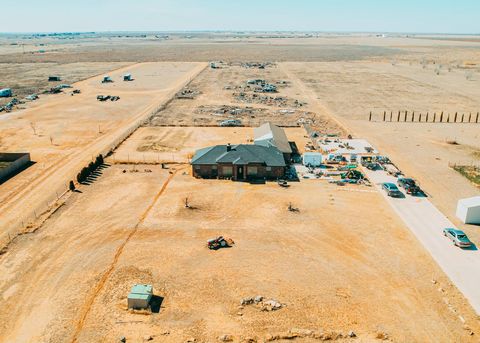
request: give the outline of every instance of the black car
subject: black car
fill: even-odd
[[[420,193],[420,188],[419,188],[414,180],[410,178],[399,178],[397,182],[398,182],[398,186],[404,188],[407,194],[411,194],[414,195]]]

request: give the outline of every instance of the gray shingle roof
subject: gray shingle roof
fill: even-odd
[[[258,163],[273,167],[282,167],[286,166],[283,155],[276,147],[266,147],[258,145],[242,145],[232,145],[230,151],[227,151],[227,145],[219,145],[197,150],[192,159],[191,164],[196,164],[211,165],[219,163],[223,163],[240,165],[253,164]]]

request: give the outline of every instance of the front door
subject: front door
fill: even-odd
[[[243,180],[244,178],[244,166],[237,166],[237,179],[239,180]]]

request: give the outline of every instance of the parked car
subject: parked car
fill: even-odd
[[[445,236],[451,240],[454,244],[456,246],[463,248],[467,248],[472,246],[472,243],[467,236],[463,231],[451,228],[446,228],[443,230],[444,236]]]
[[[414,195],[419,193],[420,191],[420,189],[414,180],[410,178],[399,178],[397,182],[399,187],[404,188],[407,194],[411,194]]]
[[[403,193],[399,190],[395,184],[391,183],[383,183],[382,188],[387,192],[388,196],[395,197],[402,197],[403,195]]]
[[[219,126],[226,127],[230,127],[241,126],[242,124],[242,122],[240,120],[236,119],[228,119],[230,120],[226,120],[219,123]]]

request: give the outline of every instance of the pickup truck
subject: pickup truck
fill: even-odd
[[[399,178],[397,182],[399,187],[404,188],[407,194],[415,195],[416,194],[420,193],[420,189],[414,180],[410,178]]]

